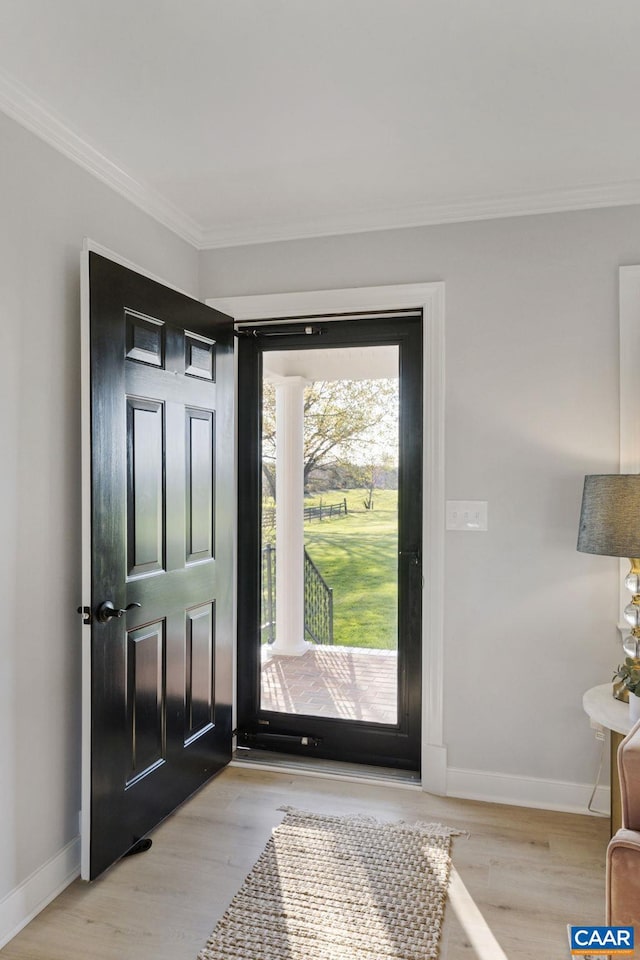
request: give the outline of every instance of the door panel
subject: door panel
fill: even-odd
[[[164,523],[165,507],[163,458],[164,414],[163,403],[127,397],[127,469],[128,479],[127,502],[127,533],[128,577],[137,576],[162,570],[165,552],[165,534]]]
[[[214,439],[214,420],[211,412],[187,408],[186,416],[187,479],[186,483],[187,503],[187,562],[193,562],[212,558],[214,537],[213,519],[214,493],[214,475],[213,452],[215,448]]]
[[[127,785],[149,772],[152,767],[164,761],[166,754],[165,728],[166,704],[165,637],[164,622],[159,622],[127,633],[127,701],[128,729],[131,745],[131,767]]]
[[[187,297],[92,253],[89,257],[91,363],[92,609],[90,688],[90,769],[83,793],[90,798],[90,836],[83,835],[83,876],[91,879],[116,860],[225,764],[231,756],[231,695],[233,515],[233,343],[231,319]],[[105,600],[123,614],[104,620],[97,613]]]
[[[187,724],[185,742],[198,735],[214,722],[215,694],[214,674],[215,666],[215,603],[209,603],[187,611],[187,639],[186,662],[187,669],[186,682]]]

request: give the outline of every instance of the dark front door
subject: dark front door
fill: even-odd
[[[275,750],[295,754],[419,770],[420,761],[421,699],[422,503],[422,316],[411,316],[280,324],[273,322],[242,330],[239,340],[239,473],[238,746],[250,750]]]
[[[233,355],[231,322],[225,315],[93,253],[89,254],[91,385],[91,624],[89,691],[85,688],[85,736],[90,738],[90,769],[84,771],[84,803],[90,803],[90,832],[83,831],[83,877],[94,878],[128,850],[231,759],[233,490]]]

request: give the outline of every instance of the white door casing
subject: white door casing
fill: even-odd
[[[237,323],[263,320],[325,316],[337,314],[409,309],[422,309],[424,325],[424,357],[423,544],[423,572],[424,576],[422,658],[422,744],[421,765],[423,790],[440,795],[446,795],[447,756],[444,741],[444,555],[445,521],[444,446],[445,388],[445,286],[443,282],[424,283],[207,299],[206,303],[233,317]]]
[[[638,414],[640,407],[640,380],[638,376],[638,363],[640,359],[640,265],[620,267],[619,272],[619,334],[620,356],[620,473],[640,473],[640,418]],[[624,639],[629,634],[630,628],[623,616],[623,611],[629,600],[629,593],[623,582],[628,570],[628,560],[621,560],[619,629]]]

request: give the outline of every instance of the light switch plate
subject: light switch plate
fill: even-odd
[[[446,530],[476,531],[488,531],[488,501],[454,501],[446,501]]]

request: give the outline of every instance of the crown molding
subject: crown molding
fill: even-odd
[[[101,153],[64,123],[51,109],[22,85],[5,74],[0,73],[0,110],[26,128],[176,234],[194,246],[199,248],[202,238],[202,231],[199,225],[151,188],[133,177],[122,168]]]
[[[423,201],[408,205],[353,211],[342,214],[298,219],[227,223],[205,227],[183,212],[150,186],[137,179],[94,147],[73,130],[42,101],[16,80],[0,72],[0,110],[199,250],[359,233],[589,209],[640,204],[640,180],[585,185],[521,194],[453,199],[435,203]]]
[[[352,212],[342,215],[277,222],[218,225],[214,228],[203,230],[198,249],[209,249],[301,239],[466,222],[640,204],[640,180],[604,184],[594,184],[530,193],[444,201],[439,203],[419,202],[410,205]]]

